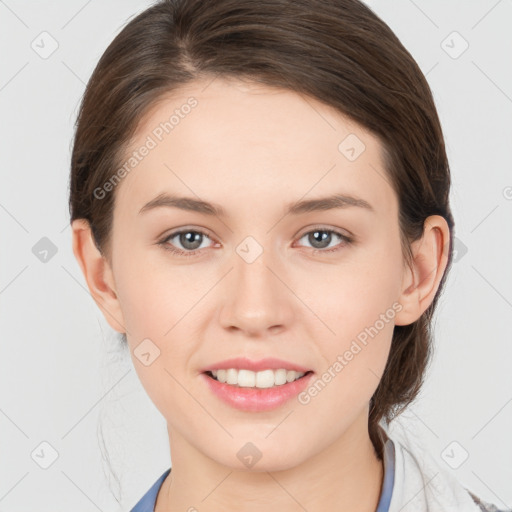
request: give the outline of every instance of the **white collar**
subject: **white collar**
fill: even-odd
[[[389,512],[482,512],[480,506],[475,503],[466,489],[455,477],[437,463],[421,445],[418,441],[412,438],[411,434],[395,419],[388,427],[381,421],[381,425],[385,440],[392,439],[394,446],[394,483]]]

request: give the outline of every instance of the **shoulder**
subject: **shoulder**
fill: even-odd
[[[172,468],[169,468],[158,478],[147,492],[140,499],[130,511],[131,512],[154,512],[158,494],[161,487],[165,479],[170,472]]]
[[[512,512],[512,509],[500,509],[495,505],[482,500],[468,489],[434,459],[416,434],[401,426],[395,425],[396,428],[387,431],[386,435],[394,444],[395,479],[393,492],[389,512],[422,512],[432,510],[443,510],[443,512]]]

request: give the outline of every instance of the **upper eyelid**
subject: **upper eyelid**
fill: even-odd
[[[353,235],[349,232],[343,233],[343,231],[347,231],[340,228],[332,228],[320,225],[313,226],[307,227],[303,232],[299,231],[300,235],[299,234],[295,235],[301,238],[306,234],[307,234],[316,230],[319,231],[323,231],[330,232],[341,235],[342,236],[348,237],[352,237]]]
[[[300,236],[301,237],[311,232],[316,230],[321,231],[333,232],[341,235],[349,237],[354,236],[350,233],[345,234],[340,232],[341,228],[332,228],[319,225],[321,226],[312,226],[305,229]],[[186,228],[180,228],[175,231],[173,231],[167,235],[164,235],[163,238],[168,238],[184,232],[197,232],[205,235],[213,239],[212,235],[210,235],[209,231],[203,228]],[[295,237],[299,236],[300,231],[294,235]]]

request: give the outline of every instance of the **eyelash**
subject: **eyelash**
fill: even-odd
[[[165,249],[179,256],[192,257],[197,255],[202,249],[198,249],[191,251],[185,251],[175,248],[167,243],[168,241],[177,236],[183,233],[197,233],[210,238],[207,233],[199,229],[183,229],[172,233],[167,236],[162,240],[157,243]],[[345,246],[353,243],[353,239],[335,230],[322,228],[318,227],[306,232],[299,237],[299,239],[313,232],[318,231],[336,235],[340,237],[342,241],[341,244],[334,248],[328,249],[313,249],[313,253],[331,253],[339,251]]]

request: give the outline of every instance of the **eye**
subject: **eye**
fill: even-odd
[[[207,233],[201,230],[188,228],[173,232],[157,243],[165,249],[180,256],[194,256],[198,254],[202,248],[208,247],[203,245],[204,239],[211,239]],[[352,243],[353,239],[335,230],[319,228],[316,228],[303,234],[299,239],[300,240],[306,237],[311,244],[314,252],[327,253],[338,251],[343,247]],[[326,248],[337,238],[342,242],[330,249]],[[184,249],[176,248],[174,243],[170,243],[174,238]]]
[[[182,229],[182,230],[174,232],[169,235],[159,242],[157,243],[163,247],[163,248],[179,255],[188,256],[193,256],[197,254],[201,248],[202,243],[205,237],[210,238],[204,231],[193,229]],[[175,247],[168,242],[177,237],[177,243],[181,244],[185,250],[180,249]]]
[[[299,240],[306,237],[308,242],[312,244],[314,252],[326,252],[328,253],[340,250],[343,246],[351,244],[353,239],[335,230],[325,229],[320,227],[309,231],[302,235]],[[330,249],[326,249],[337,237],[342,243]]]

